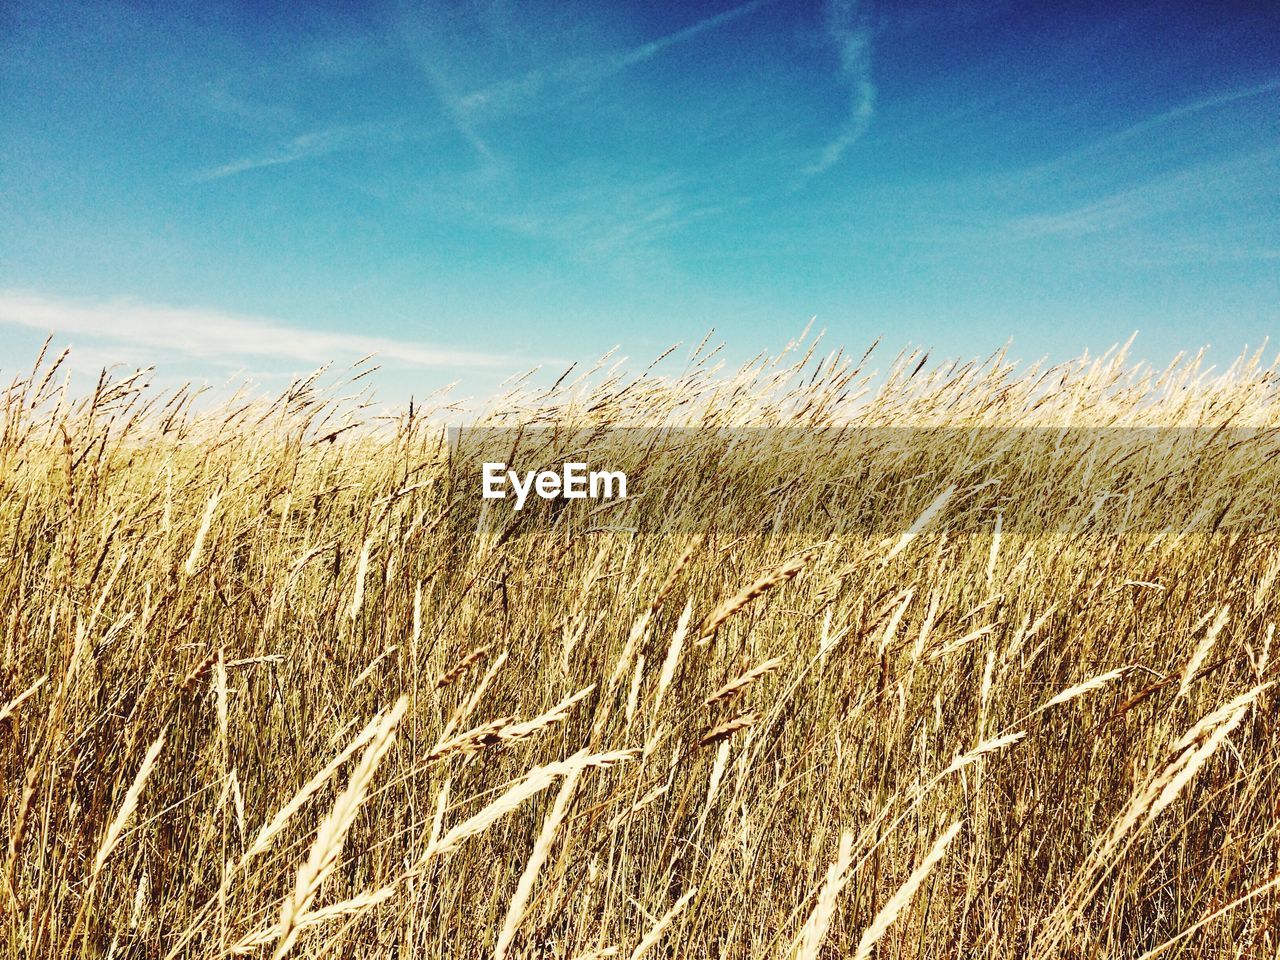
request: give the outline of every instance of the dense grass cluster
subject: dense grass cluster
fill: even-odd
[[[651,497],[610,506],[587,523],[518,523],[459,481],[441,426],[459,417],[444,405],[375,418],[365,400],[302,380],[273,402],[238,395],[213,407],[187,389],[164,395],[138,375],[69,391],[54,360],[18,377],[4,395],[0,456],[0,911],[5,957],[631,958],[1280,957],[1280,739],[1276,723],[1280,546],[1268,496],[1280,467],[1245,441],[1198,458],[1161,488],[1159,523],[1096,513],[1100,455],[1076,448],[1045,469],[1035,502],[1045,524],[1002,523],[1028,506],[994,460],[956,451],[947,476],[926,431],[894,451],[891,473],[855,478],[873,499],[875,525],[822,521],[727,535],[716,520],[785,500],[776,466],[726,482],[700,520],[657,532],[627,511],[663,512]],[[1280,427],[1280,372],[1254,356],[1214,374],[1189,357],[1160,372],[1129,362],[1123,354],[1017,371],[1003,359],[937,366],[911,354],[877,377],[855,358],[801,348],[728,372],[701,347],[678,373],[631,376],[602,365],[543,390],[521,382],[474,419],[488,426],[916,427],[1196,427],[1207,451],[1230,429]]]

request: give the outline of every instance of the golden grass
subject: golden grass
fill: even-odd
[[[4,394],[0,452],[0,826],[6,834],[0,909],[4,957],[619,958],[1280,957],[1280,738],[1276,729],[1277,459],[1257,450],[1280,424],[1280,375],[1256,354],[1214,373],[1191,356],[1157,372],[1115,354],[1018,372],[1003,359],[931,367],[913,353],[874,378],[857,359],[802,344],[729,373],[703,345],[674,377],[599,366],[542,391],[520,380],[479,417],[480,425],[582,431],[672,425],[704,429],[673,458],[646,455],[632,501],[583,507],[566,521],[536,504],[526,518],[478,505],[479,482],[450,458],[444,405],[375,418],[365,395],[341,398],[310,376],[271,403],[241,394],[213,406],[188,389],[161,395],[136,376],[67,389],[58,358],[16,378]],[[890,432],[863,461],[807,463],[771,427],[817,434],[846,424]],[[1140,470],[1099,429],[1198,428]],[[718,430],[757,430],[728,448]],[[805,478],[829,468],[820,491]]]

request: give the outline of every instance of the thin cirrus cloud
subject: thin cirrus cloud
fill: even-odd
[[[210,309],[189,308],[127,300],[82,300],[51,297],[26,291],[0,291],[0,324],[66,335],[74,335],[131,348],[142,348],[178,355],[208,365],[230,367],[250,359],[316,365],[376,354],[381,360],[409,367],[466,369],[500,367],[511,360],[496,354],[445,348],[414,341],[293,327],[271,319],[233,314]]]
[[[603,54],[575,57],[549,67],[536,68],[514,78],[497,82],[472,91],[456,99],[456,109],[468,113],[497,113],[518,111],[548,92],[570,95],[598,84],[627,69],[650,60],[670,47],[686,42],[773,4],[778,0],[750,0],[724,11],[704,18],[689,26],[630,48]]]
[[[871,33],[860,11],[857,0],[830,0],[827,6],[827,31],[838,52],[841,70],[848,88],[850,103],[848,115],[835,136],[821,148],[815,160],[803,170],[805,179],[823,174],[836,165],[847,151],[865,135],[874,117],[876,92],[871,72],[872,54]]]
[[[688,27],[638,46],[633,49],[612,58],[612,65],[618,70],[646,61],[670,46],[690,39],[740,18],[777,0],[751,0],[721,13],[706,18]]]
[[[686,179],[666,170],[629,173],[611,161],[607,172],[593,171],[591,159],[583,160],[571,186],[530,197],[517,187],[532,168],[520,155],[488,140],[492,121],[520,115],[532,109],[554,109],[592,91],[628,71],[777,4],[777,0],[749,0],[642,43],[572,56],[489,83],[467,83],[471,64],[454,62],[448,47],[452,28],[430,29],[422,19],[406,14],[398,22],[403,48],[416,63],[457,132],[473,149],[477,163],[469,182],[480,194],[473,198],[451,187],[442,195],[425,188],[420,192],[446,207],[465,209],[469,219],[521,235],[549,240],[577,262],[608,262],[611,272],[627,272],[639,264],[667,263],[657,242],[689,220],[706,216],[711,205],[701,201],[689,204],[680,185]]]
[[[1054,159],[1030,168],[1021,175],[1021,181],[1044,180],[1061,174],[1064,169],[1080,164],[1134,140],[1186,119],[1269,94],[1280,90],[1280,76],[1261,83],[1239,87],[1197,99],[1157,113],[1101,138],[1078,147]]]
[[[216,181],[258,169],[282,165],[342,152],[361,150],[396,142],[402,138],[402,133],[398,127],[384,122],[333,127],[301,134],[261,152],[244,156],[199,173],[194,179],[198,182]]]
[[[1115,231],[1139,221],[1159,217],[1192,207],[1229,207],[1255,197],[1274,195],[1276,188],[1267,186],[1265,181],[1274,175],[1268,173],[1280,160],[1280,149],[1270,148],[1225,160],[1182,169],[1069,209],[1050,213],[1025,215],[1010,220],[1005,226],[1007,237],[1022,240],[1058,235],[1081,236]]]

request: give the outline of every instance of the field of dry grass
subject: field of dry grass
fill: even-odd
[[[1211,373],[1194,356],[1154,371],[1116,355],[1015,372],[1000,355],[972,365],[937,365],[911,354],[876,378],[854,357],[796,349],[729,372],[703,347],[679,373],[630,375],[602,365],[541,390],[520,382],[477,418],[480,425],[588,428],[661,423],[715,429],[905,428],[891,454],[843,486],[861,505],[858,522],[810,497],[804,522],[727,535],[728,520],[787,506],[802,462],[714,477],[714,460],[689,457],[679,503],[641,495],[577,523],[484,508],[442,441],[443,405],[377,419],[358,392],[377,374],[336,390],[303,380],[272,402],[241,395],[211,407],[187,391],[163,394],[128,376],[65,391],[59,360],[45,359],[4,393],[0,456],[0,913],[5,957],[616,958],[1280,957],[1280,807],[1276,627],[1280,606],[1274,429],[1280,426],[1280,369],[1253,355]],[[1021,474],[1002,473],[1004,460],[941,443],[923,428],[1080,428]],[[1100,440],[1102,428],[1164,429],[1193,429],[1176,471],[1133,473]]]

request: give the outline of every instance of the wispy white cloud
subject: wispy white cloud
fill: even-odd
[[[439,347],[430,344],[387,337],[297,328],[272,319],[232,314],[212,309],[178,307],[126,299],[92,300],[57,298],[24,291],[0,290],[0,324],[84,337],[94,341],[120,345],[136,358],[142,348],[167,357],[176,355],[220,367],[232,367],[252,359],[317,366],[332,361],[352,360],[375,353],[380,359],[406,366],[455,369],[496,367],[512,362],[500,355]]]
[[[670,265],[662,248],[664,240],[692,221],[708,214],[705,208],[696,204],[690,207],[685,196],[687,185],[678,177],[660,174],[632,177],[621,171],[577,182],[573,188],[540,198],[536,203],[513,202],[507,211],[488,214],[492,223],[514,233],[554,245],[575,261],[623,273],[646,266],[669,269]]]
[[[472,174],[481,182],[493,181],[506,171],[506,163],[490,145],[462,104],[456,73],[474,67],[470,61],[459,62],[459,51],[474,47],[474,38],[462,36],[459,21],[467,19],[462,5],[426,3],[416,6],[401,2],[395,22],[404,52],[418,68],[424,80],[438,101],[445,120],[474,153],[476,167]]]
[[[762,7],[774,2],[776,0],[752,0],[717,14],[707,17],[683,29],[637,46],[632,49],[615,55],[607,59],[615,72],[650,59],[669,47],[689,40],[752,13]]]
[[[848,114],[833,139],[823,146],[815,160],[803,170],[806,178],[820,175],[835,166],[852,146],[865,135],[871,124],[875,113],[876,88],[871,76],[872,54],[871,31],[859,7],[858,0],[827,0],[827,32],[836,46],[842,71],[849,90],[850,104]]]
[[[1044,163],[1035,166],[1023,172],[1021,180],[1040,179],[1058,174],[1064,169],[1096,157],[1108,151],[1181,120],[1280,90],[1280,76],[1263,83],[1241,87],[1194,100],[1157,113],[1116,132],[1083,145]]]
[[[713,204],[687,201],[687,180],[664,170],[633,171],[611,159],[604,171],[590,155],[578,159],[555,186],[527,183],[540,173],[500,141],[498,120],[537,110],[561,107],[607,83],[612,78],[655,59],[675,47],[694,42],[779,1],[749,0],[642,43],[571,56],[490,83],[476,78],[502,76],[501,67],[527,45],[512,39],[523,25],[482,5],[494,22],[476,23],[477,11],[426,12],[426,8],[402,9],[398,22],[401,39],[461,140],[470,146],[477,165],[464,173],[434,174],[433,183],[419,184],[413,192],[433,209],[461,212],[470,223],[481,223],[522,236],[549,242],[572,259],[582,263],[607,264],[614,273],[667,262],[660,242],[692,220],[707,216]],[[461,60],[455,51],[477,30],[489,37],[490,45],[471,43],[481,51],[471,60]]]
[[[1004,225],[1005,235],[1013,239],[1028,239],[1056,235],[1082,236],[1116,230],[1136,222],[1161,216],[1191,207],[1222,207],[1240,203],[1242,197],[1274,196],[1278,192],[1275,183],[1280,150],[1272,148],[1221,161],[1197,165],[1155,178],[1127,189],[1117,191],[1090,202],[1053,213],[1025,215],[1013,218]]]
[[[462,111],[478,114],[493,114],[519,111],[547,93],[570,96],[592,87],[632,67],[650,60],[669,48],[688,41],[742,18],[778,0],[750,0],[720,13],[706,17],[684,28],[627,49],[570,58],[550,66],[536,68],[516,77],[483,86],[458,98],[457,105]]]
[[[441,69],[427,58],[422,58],[420,62],[424,72],[441,103],[443,109],[458,133],[474,152],[478,165],[478,171],[484,179],[491,179],[505,168],[505,164],[477,129],[463,103],[454,90],[452,84]]]
[[[586,159],[565,182],[567,188],[541,192],[532,203],[516,199],[490,218],[497,226],[549,242],[574,261],[604,267],[612,276],[632,279],[646,274],[669,276],[676,266],[667,242],[691,224],[717,215],[724,209],[723,183],[707,180],[704,170],[691,173],[669,163],[644,165],[611,158],[604,164]],[[459,104],[480,122],[529,111],[561,108],[585,97],[612,95],[611,87],[629,71],[641,69],[680,48],[693,48],[711,42],[711,38],[775,5],[778,0],[747,0],[640,43],[601,48],[471,91]]]
[[[257,169],[282,165],[341,152],[365,149],[398,141],[403,137],[398,127],[382,122],[356,125],[340,126],[304,133],[261,152],[238,158],[197,174],[196,181],[204,182],[226,178]]]

